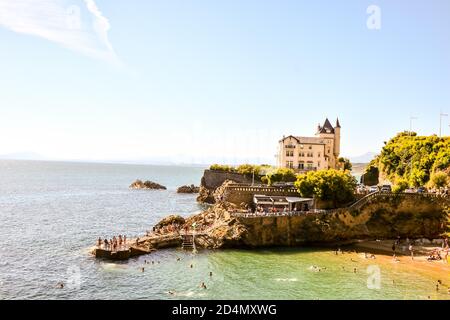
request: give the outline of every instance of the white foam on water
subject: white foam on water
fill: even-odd
[[[299,280],[296,278],[276,278],[275,281],[280,282],[296,282]]]
[[[178,292],[173,292],[173,294],[169,294],[171,293],[167,292],[168,296],[169,295],[177,297],[186,297],[190,298],[195,297],[203,297],[207,295],[204,293],[196,293],[195,291],[189,290],[190,291]]]

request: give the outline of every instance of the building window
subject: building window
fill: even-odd
[[[321,153],[319,151],[318,155],[319,159],[321,157]]]
[[[289,157],[293,157],[294,155],[294,151],[290,150],[287,150],[286,152],[286,156]]]
[[[301,161],[298,165],[298,169],[303,170],[304,170],[304,163],[302,162]]]
[[[321,166],[321,162],[319,160],[318,164],[318,168],[322,167]]]
[[[300,154],[299,152],[299,157],[304,157],[305,155],[304,151],[303,153],[302,151]]]
[[[302,143],[300,146],[300,149],[303,149],[304,147],[304,145]]]
[[[293,161],[287,161],[286,163],[286,167],[289,168],[291,168],[292,170],[293,166]]]
[[[309,146],[310,151],[312,148],[312,146]]]
[[[330,149],[328,149],[328,153],[330,153]]]

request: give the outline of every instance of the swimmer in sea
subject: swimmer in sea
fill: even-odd
[[[207,289],[207,288],[204,282],[202,282],[200,286],[202,289]]]
[[[353,272],[354,270],[354,273],[357,273],[357,268],[354,268]]]
[[[145,270],[145,268],[143,266],[141,269],[141,272],[144,272]]]
[[[191,263],[190,268],[193,268],[193,264],[192,265]]]
[[[211,278],[213,275],[213,273],[211,272],[209,274]]]

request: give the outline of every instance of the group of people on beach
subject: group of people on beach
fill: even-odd
[[[117,251],[115,250],[125,247],[127,243],[127,239],[126,235],[121,235],[117,236],[113,236],[113,238],[108,240],[106,238],[102,240],[100,236],[97,241],[97,245],[98,247],[102,247],[102,245],[105,250]]]
[[[442,239],[442,247],[434,249],[430,254],[427,259],[429,261],[443,261],[448,264],[449,243],[447,238]],[[414,250],[415,240],[410,241],[407,237],[405,244],[408,246],[408,250],[412,260],[414,260],[414,256],[415,248]],[[399,236],[392,246],[393,256],[394,260],[398,261],[397,256],[397,248],[402,244]],[[406,251],[406,247],[404,244],[402,247],[402,251]]]

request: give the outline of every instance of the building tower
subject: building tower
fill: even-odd
[[[336,124],[336,125],[334,129],[334,154],[336,161],[339,157],[340,153],[340,149],[341,131],[341,127],[339,121],[339,120],[337,117]]]

